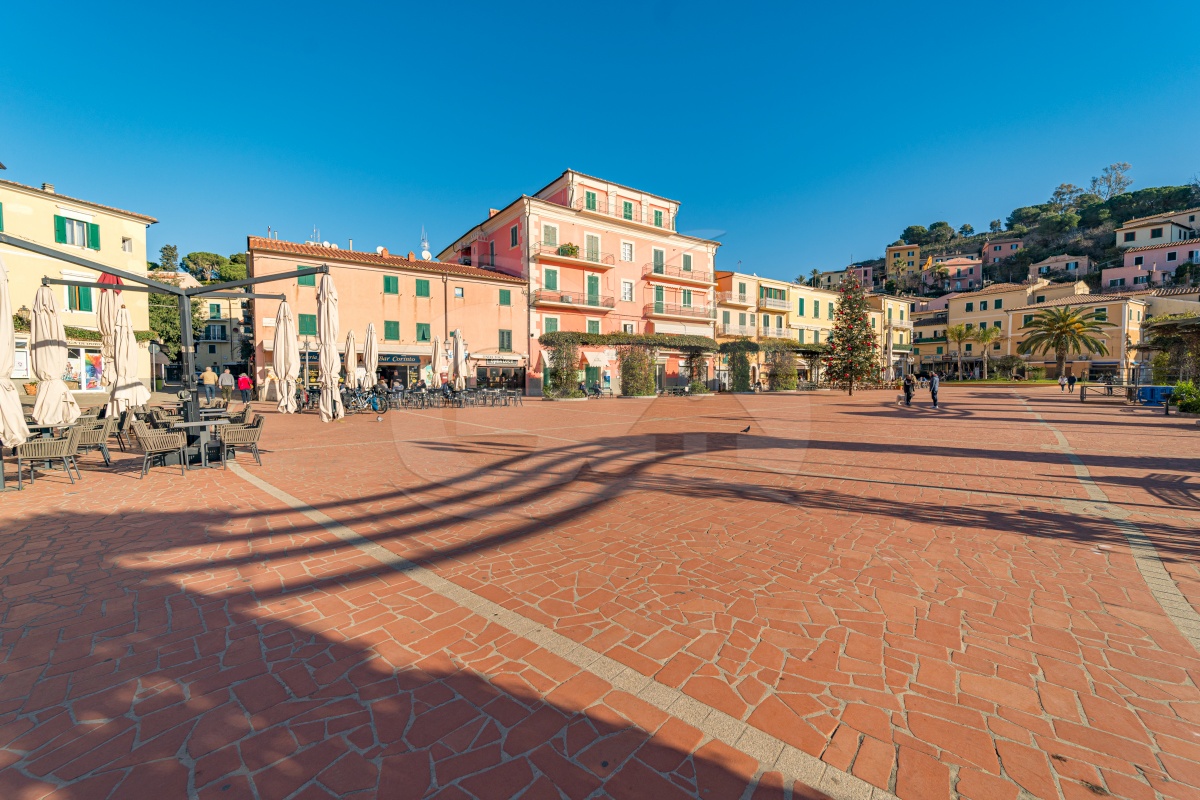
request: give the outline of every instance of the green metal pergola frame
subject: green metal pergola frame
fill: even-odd
[[[195,374],[195,339],[191,324],[192,298],[274,299],[285,300],[285,295],[229,291],[242,287],[288,279],[329,273],[328,264],[259,277],[206,285],[186,289],[102,264],[41,244],[0,232],[0,243],[120,278],[124,283],[118,285],[43,277],[41,282],[43,286],[58,285],[172,295],[178,298],[180,316],[182,376],[188,396],[184,403],[185,418],[189,421],[199,420],[198,384]]]

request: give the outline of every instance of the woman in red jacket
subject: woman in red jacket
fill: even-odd
[[[248,374],[244,373],[237,379],[237,386],[241,393],[242,400],[244,404],[248,404],[250,401],[253,384]]]

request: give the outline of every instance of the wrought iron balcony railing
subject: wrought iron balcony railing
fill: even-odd
[[[539,242],[532,245],[531,254],[536,258],[560,258],[591,263],[603,267],[615,266],[615,258],[613,254],[576,245],[572,243],[550,244]]]
[[[606,200],[595,196],[593,203],[589,204],[586,194],[583,198],[578,198],[569,206],[576,210],[591,213],[598,214],[633,223],[668,230],[674,230],[674,219],[666,210],[644,209],[634,207],[627,213],[623,205],[618,209],[610,209]]]
[[[654,302],[645,306],[643,312],[645,316],[663,316],[688,317],[697,319],[712,320],[716,318],[716,309],[710,306],[696,305],[684,305],[662,302]]]
[[[615,297],[608,295],[590,294],[586,292],[577,292],[550,290],[543,289],[533,292],[533,304],[542,304],[565,305],[599,309],[612,309],[615,305]]]
[[[644,264],[643,277],[682,280],[697,283],[713,283],[713,273],[699,270],[688,270],[677,266],[655,263]]]

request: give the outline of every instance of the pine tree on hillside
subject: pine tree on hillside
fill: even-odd
[[[853,394],[854,383],[876,377],[879,372],[876,336],[870,322],[868,305],[861,284],[852,276],[847,276],[840,285],[840,294],[835,313],[834,327],[829,337],[828,352],[824,361],[825,373],[832,384],[845,384],[849,395]]]

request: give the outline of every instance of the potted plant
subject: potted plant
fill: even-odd
[[[569,242],[558,246],[557,254],[561,256],[572,257],[577,257],[579,253],[579,246]]]
[[[38,380],[28,380],[23,386],[25,391],[28,396],[34,396],[37,394]]]

